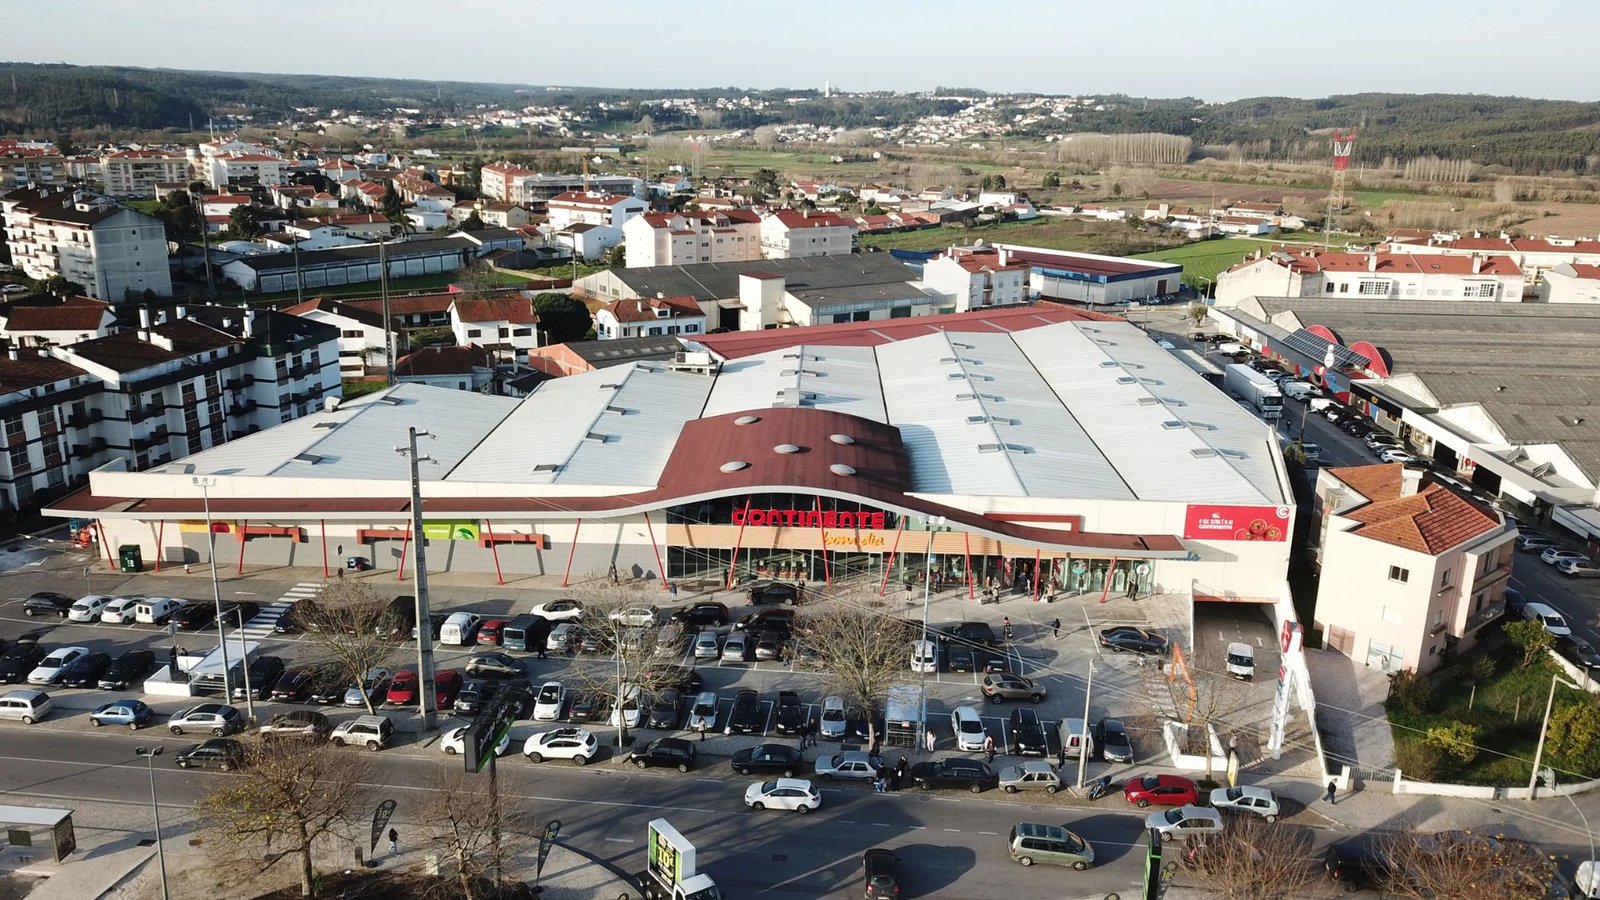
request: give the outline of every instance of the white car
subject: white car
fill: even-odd
[[[963,751],[974,752],[983,750],[986,732],[977,708],[970,706],[961,706],[951,712],[951,721],[958,748]]]
[[[104,606],[100,614],[100,622],[108,624],[129,624],[135,622],[135,607],[144,598],[135,596],[133,597],[120,597],[113,599]]]
[[[569,759],[575,764],[581,766],[586,764],[598,753],[598,743],[594,735],[585,729],[576,727],[562,727],[550,731],[534,734],[527,739],[522,752],[532,762],[538,763],[548,759]]]
[[[1385,463],[1395,463],[1406,464],[1417,462],[1418,458],[1411,454],[1402,450],[1391,448],[1386,448],[1378,451],[1378,458]]]
[[[105,608],[113,601],[112,597],[91,594],[83,597],[76,601],[69,609],[67,613],[67,620],[75,622],[93,622],[99,620]]]
[[[1260,816],[1270,823],[1275,822],[1280,813],[1279,802],[1271,790],[1254,786],[1240,786],[1236,787],[1220,787],[1212,790],[1209,795],[1211,806],[1216,809],[1246,813]]]
[[[579,601],[568,598],[561,599],[535,605],[530,611],[532,614],[553,622],[578,620],[583,614],[583,607]]]
[[[621,694],[623,702],[612,709],[609,722],[613,726],[624,725],[629,728],[634,728],[639,726],[641,718],[642,700],[640,687],[635,684],[628,684],[623,687]]]
[[[1177,349],[1175,344],[1165,339],[1161,339],[1156,342],[1157,346],[1164,350],[1169,350],[1169,351]]]
[[[610,620],[630,627],[643,628],[655,625],[658,620],[658,609],[652,605],[642,607],[629,607],[612,612],[609,616]]]
[[[751,784],[746,790],[744,800],[746,805],[755,810],[770,809],[792,810],[805,815],[822,804],[820,792],[808,779],[778,778],[768,781]]]
[[[63,669],[69,664],[89,652],[88,648],[80,646],[70,646],[56,649],[41,659],[35,668],[28,673],[27,680],[29,684],[42,685],[53,684],[60,680]]]
[[[1208,835],[1221,833],[1224,828],[1220,813],[1210,808],[1190,805],[1152,813],[1145,821],[1146,828],[1156,829],[1164,843],[1178,838],[1185,838],[1197,835]]]
[[[1577,551],[1566,550],[1555,547],[1546,548],[1539,557],[1544,563],[1554,566],[1558,565],[1564,561],[1571,560],[1579,561],[1588,564],[1592,564],[1592,560],[1586,555]]]
[[[1560,612],[1546,604],[1539,602],[1526,602],[1523,607],[1521,614],[1524,619],[1539,621],[1550,634],[1557,637],[1570,637],[1572,633],[1570,626]]]
[[[1557,562],[1557,568],[1564,574],[1575,577],[1600,577],[1600,567],[1595,566],[1592,562],[1586,559],[1568,559]]]
[[[1533,532],[1520,533],[1517,539],[1518,549],[1531,552],[1541,552],[1546,549],[1558,546],[1553,538]]]
[[[447,755],[454,756],[465,752],[465,733],[471,726],[462,726],[451,730],[441,739],[440,748]],[[502,737],[495,749],[495,756],[503,756],[507,751],[510,744],[509,730]]]
[[[843,697],[829,696],[824,700],[819,727],[820,734],[824,737],[831,738],[844,738],[847,726],[847,719]]]
[[[694,646],[694,658],[699,659],[716,659],[720,653],[720,635],[714,630],[704,630],[697,635]]]
[[[535,721],[553,721],[559,718],[563,708],[565,696],[565,691],[560,682],[550,681],[543,684],[536,696],[532,717]]]

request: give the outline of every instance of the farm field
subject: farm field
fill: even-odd
[[[1175,244],[1174,239],[1158,232],[1137,231],[1124,224],[1099,222],[1068,218],[1044,217],[1026,222],[1011,222],[969,227],[945,227],[890,234],[861,236],[860,243],[863,248],[888,249],[934,250],[957,244],[968,245],[977,240],[1022,244],[1050,249],[1090,252],[1112,255],[1126,255],[1158,249]]]

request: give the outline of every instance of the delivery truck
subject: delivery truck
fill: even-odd
[[[1224,388],[1254,408],[1263,419],[1276,420],[1282,416],[1283,398],[1277,385],[1263,374],[1245,364],[1230,364],[1224,368]]]

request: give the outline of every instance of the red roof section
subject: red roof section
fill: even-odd
[[[1006,245],[1010,259],[1020,260],[1034,267],[1053,268],[1096,275],[1119,275],[1175,268],[1170,264],[1154,261],[1147,263],[1116,261],[1067,252],[1020,248]]]
[[[1522,276],[1521,268],[1508,256],[1469,257],[1440,254],[1384,253],[1354,253],[1312,250],[1289,254],[1287,260],[1283,259],[1284,251],[1279,250],[1258,259],[1250,258],[1232,267],[1228,271],[1235,271],[1263,261],[1281,267],[1285,266],[1302,275],[1320,272],[1368,272],[1391,275],[1409,274],[1471,276],[1475,274],[1489,276]],[[1481,262],[1479,272],[1473,273],[1475,259]],[[1377,265],[1369,267],[1370,262],[1375,255]]]
[[[10,332],[67,331],[90,332],[98,330],[110,307],[106,303],[86,297],[75,297],[59,304],[35,306],[17,306],[12,308],[6,318],[6,330]]]
[[[461,299],[458,294],[453,303],[457,317],[464,322],[506,322],[512,324],[536,324],[539,320],[530,299],[519,295],[515,296],[472,299]],[[394,307],[391,301],[391,314]]]
[[[875,346],[937,332],[966,333],[1010,333],[1061,322],[1080,321],[1121,321],[1120,317],[1046,303],[1035,305],[896,319],[701,335],[692,339],[724,359],[736,359],[799,345],[840,346]]]
[[[1500,517],[1423,474],[1417,493],[1402,497],[1403,466],[1398,464],[1333,468],[1328,472],[1370,501],[1341,515],[1359,523],[1352,533],[1417,552],[1435,555],[1502,528]]]
[[[604,307],[620,322],[630,322],[653,321],[682,317],[701,317],[706,315],[691,295],[660,298],[624,299],[611,302]],[[665,318],[657,314],[661,310],[666,310],[668,314]]]
[[[395,376],[427,376],[456,375],[469,373],[475,368],[493,368],[493,361],[489,351],[475,346],[439,346],[423,348],[402,357],[395,363]]]
[[[1600,279],[1600,265],[1572,263],[1571,267],[1574,271],[1575,276],[1582,279]]]
[[[852,220],[832,213],[812,212],[790,209],[776,209],[771,215],[788,228],[819,227],[856,227]]]

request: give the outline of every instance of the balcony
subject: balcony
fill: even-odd
[[[254,400],[248,399],[241,402],[239,401],[232,403],[227,407],[227,415],[232,416],[236,416],[247,415],[253,412],[258,408],[258,403]]]
[[[1506,605],[1503,601],[1487,605],[1469,618],[1464,628],[1464,632],[1472,632],[1500,618],[1506,611]]]
[[[83,412],[75,412],[69,415],[66,419],[67,426],[73,428],[81,428],[91,426],[102,421],[104,417],[103,411],[98,410]]]
[[[1509,557],[1504,564],[1491,570],[1474,580],[1471,593],[1475,593],[1496,582],[1509,577],[1512,571],[1512,561]]]

